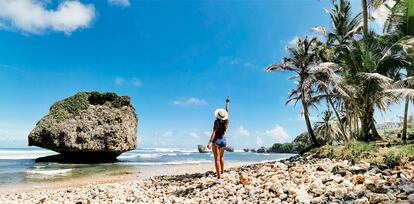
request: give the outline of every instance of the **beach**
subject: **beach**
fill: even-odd
[[[302,157],[296,156],[289,159],[246,164],[229,164],[225,171],[223,178],[219,180],[215,178],[212,164],[182,165],[174,168],[166,167],[168,171],[163,175],[150,175],[146,178],[133,175],[124,177],[126,180],[104,183],[95,183],[81,184],[46,190],[38,190],[15,193],[0,193],[0,203],[213,203],[329,203],[409,203],[414,201],[413,164],[407,164],[402,167],[392,169],[363,162],[355,164],[340,160],[316,158],[312,155]],[[159,170],[153,169],[155,174]]]

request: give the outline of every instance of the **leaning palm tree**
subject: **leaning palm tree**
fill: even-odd
[[[311,139],[312,143],[311,147],[320,146],[313,131],[310,119],[309,107],[311,104],[309,102],[312,96],[312,91],[311,86],[307,86],[305,82],[311,74],[309,72],[312,65],[313,66],[316,59],[315,46],[318,42],[317,38],[310,38],[306,37],[303,39],[297,39],[295,47],[287,47],[288,57],[284,57],[281,64],[273,64],[267,67],[266,70],[267,72],[286,71],[294,73],[294,76],[290,78],[295,80],[296,85],[295,89],[291,90],[289,97],[286,104],[290,103],[294,103],[301,102],[303,110],[303,115],[305,119],[307,130]]]
[[[319,95],[313,97],[312,101],[318,101],[322,99],[326,99],[328,107],[332,108],[335,114],[339,129],[342,136],[345,144],[349,143],[349,137],[345,130],[343,118],[339,112],[335,104],[334,99],[341,104],[343,97],[337,97],[340,96],[346,96],[347,94],[343,87],[342,79],[339,74],[340,72],[340,67],[336,64],[328,62],[324,62],[312,67],[311,71],[311,75],[306,83],[310,84],[314,84],[315,90]]]

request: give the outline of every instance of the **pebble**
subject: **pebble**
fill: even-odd
[[[130,181],[121,183],[93,184],[80,187],[70,187],[62,189],[21,193],[12,193],[0,195],[0,203],[132,203],[256,203],[300,203],[304,204],[317,203],[353,203],[357,204],[380,203],[405,203],[414,202],[414,189],[413,176],[403,168],[381,170],[376,166],[372,166],[368,163],[361,163],[351,166],[350,162],[337,160],[298,157],[293,160],[253,164],[236,168],[227,169],[222,180],[218,182],[214,177],[214,173],[209,172],[197,174],[158,176],[143,180]],[[335,168],[344,173],[333,174],[330,170]]]

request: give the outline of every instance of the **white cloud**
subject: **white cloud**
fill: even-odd
[[[252,63],[248,61],[238,58],[231,57],[225,56],[220,56],[218,60],[218,63],[225,64],[233,65],[237,65],[242,66],[248,68],[254,67],[256,66]]]
[[[18,141],[27,140],[27,136],[28,136],[33,126],[16,124],[8,123],[0,123],[0,141],[3,142]]]
[[[189,135],[194,138],[199,138],[200,136],[195,132],[190,132]]]
[[[392,7],[394,6],[396,2],[393,0],[387,0],[385,4],[387,5],[382,5],[377,9],[373,12],[372,16],[375,18],[375,22],[379,24],[382,28],[384,26],[385,22],[390,14],[390,10],[386,7]]]
[[[237,131],[237,135],[242,136],[250,136],[250,131],[246,129],[242,126],[240,126]]]
[[[172,103],[173,105],[182,106],[199,106],[206,105],[207,103],[204,99],[194,98],[196,97],[191,97],[189,98],[182,98],[178,100],[173,101]]]
[[[118,85],[123,85],[123,84],[125,80],[123,77],[119,77],[115,78],[115,84]]]
[[[287,132],[282,126],[278,125],[276,125],[273,129],[267,130],[265,132],[266,136],[272,137],[273,139],[278,140],[287,141],[285,140],[289,138],[289,136]]]
[[[259,137],[261,136],[257,136],[256,139],[256,145],[260,147],[261,145],[262,147],[263,142],[261,138]]]
[[[287,44],[288,47],[295,47],[297,42],[299,39],[298,35],[297,37],[296,35],[294,38],[290,40]]]
[[[107,0],[108,4],[121,7],[126,7],[130,6],[130,4],[129,0]]]
[[[131,81],[132,85],[133,85],[137,87],[138,87],[142,86],[142,82],[139,78],[135,77],[133,78],[132,79],[132,83]]]
[[[18,30],[26,33],[41,34],[45,33],[46,31],[63,32],[68,35],[81,28],[88,28],[96,16],[95,11],[95,7],[91,4],[84,4],[76,0],[72,1],[66,0],[62,1],[55,10],[46,8],[49,1],[33,0],[0,0],[0,28],[5,29]]]
[[[165,137],[169,137],[173,135],[173,131],[167,131],[163,133],[162,136]]]
[[[260,136],[270,138],[274,141],[271,142],[276,142],[281,143],[290,142],[291,138],[289,136],[288,132],[281,126],[277,124],[273,127],[274,128],[268,130],[262,131],[257,131],[254,133],[258,136]]]

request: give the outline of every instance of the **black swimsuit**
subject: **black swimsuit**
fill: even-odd
[[[228,121],[226,120],[221,120],[217,119],[214,124],[214,127],[216,131],[215,136],[213,142],[216,145],[220,147],[226,147],[226,140],[224,136],[227,128],[227,125]]]

